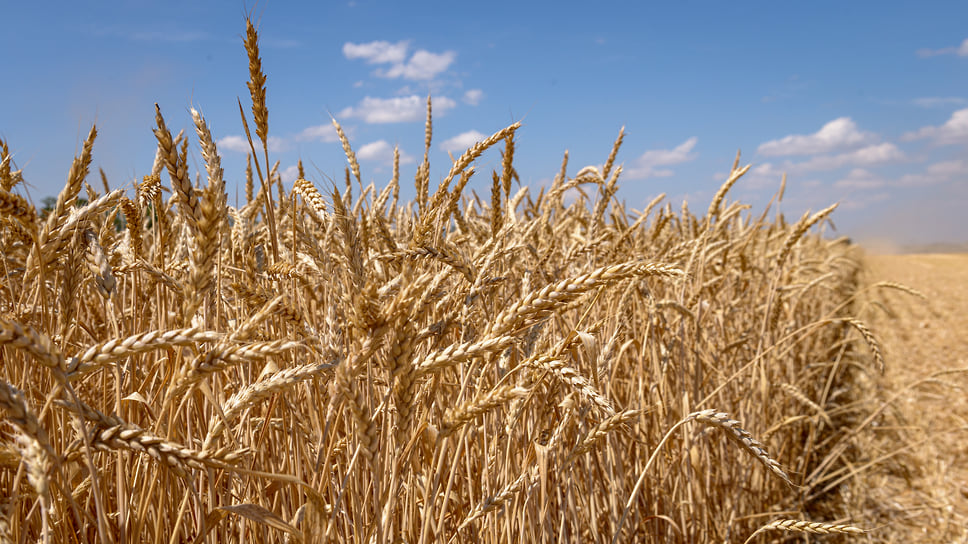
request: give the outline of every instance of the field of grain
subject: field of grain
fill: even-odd
[[[623,168],[617,163],[621,132],[601,166],[571,165],[566,153],[549,188],[522,187],[514,168],[516,123],[483,140],[442,169],[423,161],[414,180],[416,199],[401,203],[398,169],[383,185],[365,184],[350,142],[335,121],[348,161],[344,183],[323,187],[303,178],[285,188],[270,160],[265,80],[252,24],[245,35],[250,68],[252,146],[243,206],[228,206],[218,149],[200,112],[176,119],[155,108],[156,159],[135,187],[114,187],[89,175],[98,148],[92,127],[53,207],[41,215],[16,189],[28,172],[16,171],[5,143],[0,174],[0,317],[0,405],[5,419],[0,432],[0,541],[105,542],[760,542],[836,532],[830,539],[878,539],[858,502],[857,482],[881,462],[864,447],[881,415],[865,395],[885,364],[879,344],[859,314],[861,260],[850,241],[822,236],[834,206],[789,221],[771,207],[756,211],[729,198],[729,188],[748,171],[737,162],[713,200],[695,211],[657,196],[644,210],[629,210],[615,197]],[[502,148],[501,169],[477,173],[474,161],[490,147]],[[464,189],[474,176],[488,176],[492,191],[483,198]],[[426,149],[432,144],[432,102],[427,99]],[[205,171],[189,171],[195,144]]]

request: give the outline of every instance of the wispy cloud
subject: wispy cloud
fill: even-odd
[[[698,157],[698,153],[692,152],[698,141],[698,137],[691,137],[681,144],[672,149],[648,150],[632,161],[632,165],[624,171],[626,179],[644,179],[652,177],[667,177],[674,174],[673,170],[664,167],[672,166],[691,161]]]
[[[366,160],[375,161],[388,164],[392,164],[394,155],[394,148],[386,140],[379,140],[364,145],[360,147],[356,154],[360,160]],[[414,163],[415,159],[400,149],[400,164]]]
[[[298,165],[292,165],[282,170],[279,174],[282,181],[287,184],[295,181],[298,177]]]
[[[968,181],[968,160],[962,159],[957,159],[938,162],[928,165],[923,172],[905,175],[898,180],[898,185],[905,186],[918,186],[940,184],[955,181]]]
[[[885,142],[842,153],[817,155],[806,160],[796,162],[787,160],[780,164],[768,162],[755,165],[743,179],[744,186],[751,189],[761,189],[777,186],[783,174],[799,177],[812,172],[831,171],[846,167],[855,168],[841,180],[844,184],[834,186],[843,187],[852,183],[856,184],[862,181],[869,181],[869,178],[861,179],[867,171],[860,167],[869,168],[906,160],[907,156],[894,144]]]
[[[166,42],[185,43],[201,41],[209,38],[207,33],[199,31],[174,31],[170,32],[156,31],[137,31],[129,33],[128,37],[133,40],[137,41],[154,42]]]
[[[854,121],[848,117],[842,117],[826,123],[817,133],[805,135],[789,135],[779,139],[765,142],[758,147],[758,152],[763,155],[770,156],[793,155],[809,155],[841,150],[845,148],[856,147],[874,142],[877,138],[875,134],[860,131]]]
[[[356,107],[348,107],[340,111],[338,116],[348,118],[361,118],[364,122],[377,124],[382,123],[410,122],[424,119],[426,103],[424,98],[417,95],[404,96],[406,97],[383,98],[365,97]],[[440,96],[433,99],[433,110],[436,115],[440,115],[456,106],[456,102],[448,97]]]
[[[339,140],[334,127],[330,124],[307,127],[296,134],[283,137],[275,136],[268,136],[268,148],[270,152],[284,152],[290,150],[292,142],[320,142],[331,143]],[[243,135],[228,135],[217,140],[218,149],[244,153],[251,152],[248,140]],[[261,149],[261,144],[258,140],[254,141],[257,150]]]
[[[905,155],[897,146],[891,143],[882,143],[864,147],[854,151],[830,155],[820,155],[803,162],[793,164],[789,170],[800,172],[807,172],[829,170],[834,170],[846,166],[870,166],[884,164],[904,160]]]
[[[469,130],[444,141],[440,144],[440,148],[451,153],[462,152],[469,148],[478,142],[487,138],[487,135],[475,130]]]
[[[293,138],[297,141],[314,141],[331,143],[339,140],[337,132],[334,126],[330,123],[308,127],[304,129]]]
[[[470,89],[464,93],[463,97],[463,101],[469,105],[476,106],[480,103],[484,96],[484,92],[480,89]]]
[[[229,135],[231,136],[226,136],[217,140],[217,148],[220,150],[228,150],[242,153],[249,152],[250,150],[248,142],[244,137],[237,135]]]
[[[230,135],[218,139],[216,143],[219,150],[227,150],[242,153],[247,153],[251,152],[248,140],[244,136],[238,135]],[[268,148],[270,152],[281,152],[288,150],[288,145],[285,139],[278,137],[270,136],[268,139]],[[258,142],[255,142],[258,150],[261,147]]]
[[[856,190],[866,190],[879,189],[885,187],[889,183],[885,179],[869,171],[862,168],[854,168],[847,175],[834,183],[834,187],[841,189]]]
[[[395,64],[385,71],[377,71],[377,75],[388,78],[396,78],[401,77],[412,80],[428,80],[445,71],[453,63],[457,56],[455,52],[449,51],[438,54],[423,50],[417,50],[406,63]]]
[[[888,191],[880,191],[876,192],[870,191],[858,191],[844,197],[840,200],[842,210],[859,210],[868,208],[877,203],[890,199],[892,194]]]
[[[769,162],[754,165],[747,174],[743,176],[741,182],[745,188],[753,190],[759,190],[771,187],[779,187],[780,182],[784,173],[788,173],[786,169]],[[727,178],[727,174],[721,173],[715,176],[716,180],[721,182]]]
[[[897,178],[889,179],[862,168],[854,168],[845,176],[838,180],[832,185],[836,188],[853,191],[870,191],[888,188],[926,186],[968,180],[968,160],[961,159],[936,162],[927,165],[922,171],[901,176]]]
[[[99,26],[88,26],[88,31],[92,36],[115,38],[133,41],[159,43],[189,43],[202,41],[212,38],[207,32],[197,30],[166,28],[156,26],[152,28],[143,28],[133,29],[127,26],[109,25]]]
[[[933,108],[955,106],[966,104],[968,104],[968,99],[957,97],[923,97],[912,100],[913,104],[919,107],[926,108]]]
[[[389,68],[376,70],[375,75],[386,78],[402,78],[412,80],[431,80],[439,74],[447,70],[456,59],[457,54],[453,51],[446,51],[442,53],[435,53],[422,49],[416,51],[407,59],[409,44],[408,40],[392,43],[385,41],[375,41],[359,44],[348,42],[344,44],[343,49],[344,56],[350,60],[363,59],[369,64],[390,64]]]
[[[404,62],[409,44],[409,41],[400,41],[395,43],[391,43],[386,41],[376,41],[360,44],[356,44],[348,42],[343,45],[343,55],[348,59],[364,59],[370,64],[393,63],[400,63]]]
[[[950,118],[942,126],[928,126],[912,132],[907,133],[902,136],[902,140],[907,141],[912,141],[922,139],[932,139],[936,144],[944,145],[968,143],[968,107],[954,112]]]
[[[968,39],[966,39],[958,46],[951,46],[938,49],[923,48],[916,51],[917,55],[922,58],[928,58],[943,55],[955,55],[963,57],[968,57]]]

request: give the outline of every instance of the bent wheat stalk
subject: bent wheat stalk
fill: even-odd
[[[675,430],[686,423],[694,421],[726,430],[729,438],[738,444],[763,464],[773,473],[792,486],[792,482],[780,467],[779,463],[772,459],[756,440],[747,432],[739,427],[739,422],[729,418],[728,414],[712,409],[708,409],[691,413],[670,428],[656,447],[642,471],[627,502],[611,542],[616,543],[626,519],[651,467],[659,452]]]

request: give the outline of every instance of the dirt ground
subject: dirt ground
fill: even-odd
[[[868,476],[871,487],[867,506],[875,511],[877,525],[872,540],[880,542],[968,542],[968,254],[867,255],[867,280],[871,285],[881,281],[897,282],[920,292],[927,298],[926,302],[898,289],[874,288],[867,294],[870,301],[881,300],[885,305],[867,304],[863,317],[882,345],[886,361],[885,375],[875,378],[875,387],[882,400],[897,398],[884,410],[896,427],[878,428],[873,448],[888,461]]]

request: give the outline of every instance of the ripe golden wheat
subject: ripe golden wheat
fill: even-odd
[[[701,218],[656,199],[638,213],[615,198],[623,167],[615,162],[625,133],[621,130],[602,167],[571,168],[567,153],[550,187],[515,186],[516,122],[469,148],[444,171],[431,170],[432,108],[428,98],[424,158],[414,179],[415,201],[401,205],[399,166],[382,189],[365,179],[344,129],[333,120],[348,161],[344,187],[320,187],[302,176],[287,190],[269,162],[267,92],[255,28],[249,23],[244,37],[256,138],[250,141],[245,202],[228,205],[219,152],[202,113],[174,122],[154,107],[156,160],[129,197],[121,189],[98,194],[86,182],[95,154],[96,129],[92,128],[53,207],[41,218],[16,189],[22,178],[3,142],[0,175],[0,239],[4,274],[0,286],[0,402],[5,461],[0,466],[0,540],[91,541],[519,542],[550,541],[718,542],[768,529],[855,533],[853,526],[781,520],[759,528],[749,516],[769,511],[813,519],[844,519],[836,489],[827,489],[857,455],[850,429],[865,416],[849,393],[856,373],[885,364],[873,333],[851,314],[859,265],[852,245],[808,232],[827,218],[834,206],[788,225],[781,215],[750,217],[745,206],[728,201],[728,191],[748,171],[737,162]],[[470,190],[478,157],[503,143],[501,167],[491,175],[489,200]],[[190,124],[198,138],[204,186],[192,184],[189,137],[167,127]]]

